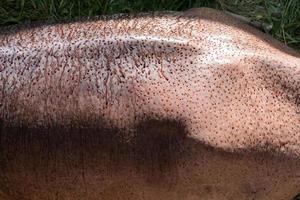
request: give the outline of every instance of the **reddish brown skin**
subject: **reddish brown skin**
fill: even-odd
[[[13,27],[3,31],[0,35],[0,117],[1,126],[0,153],[0,198],[7,199],[189,199],[246,199],[271,200],[292,199],[300,190],[300,62],[299,55],[281,44],[238,20],[219,11],[203,8],[180,12],[167,12],[132,16],[118,15],[74,22],[25,28]]]

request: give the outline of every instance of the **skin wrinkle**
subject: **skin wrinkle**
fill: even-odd
[[[98,148],[112,157],[122,158],[120,162],[136,162],[136,159],[154,161],[148,167],[152,165],[173,177],[178,173],[178,182],[183,186],[173,190],[182,195],[179,199],[191,199],[190,193],[204,199],[219,199],[221,194],[227,199],[277,199],[292,198],[300,188],[299,182],[300,132],[299,98],[300,86],[300,58],[241,22],[223,13],[209,9],[199,9],[186,12],[166,12],[150,14],[104,16],[92,21],[87,21],[38,26],[26,29],[14,27],[0,33],[0,86],[1,90],[0,121],[5,126],[3,141],[16,141],[16,158],[21,160],[33,151],[31,159],[36,155],[35,148],[49,148],[52,154],[58,156],[53,165],[58,171],[63,169],[59,163],[62,155],[70,156],[70,163],[76,162],[76,153],[66,153],[80,140],[78,149],[85,149],[78,153],[82,164],[73,164],[79,167],[82,174],[84,189],[94,175],[89,165],[100,162],[88,158],[89,152]],[[163,196],[163,192],[154,190],[134,175],[124,173],[119,177],[127,177],[135,185],[149,189],[145,199],[154,199],[155,195],[161,195],[162,199],[174,198],[173,193],[168,197]],[[27,178],[7,170],[2,175],[8,177],[8,185],[19,179],[23,181],[20,188],[10,190],[22,191],[22,187],[26,188]],[[24,136],[13,135],[20,127],[28,137],[19,140],[32,141],[32,148],[28,144],[23,152],[17,146],[19,139],[10,139],[10,134],[17,138]],[[32,193],[22,192],[30,199],[45,198],[34,194],[35,189],[29,189]],[[145,179],[160,179],[162,175],[155,172]],[[38,167],[48,155],[39,157],[34,162]],[[109,191],[97,195],[104,197],[116,193]],[[155,126],[162,127],[162,133],[155,134]],[[98,146],[93,143],[99,140],[107,141]],[[44,137],[45,145],[34,138]],[[131,158],[131,147],[138,158]],[[3,161],[9,165],[14,169],[13,161]],[[203,193],[197,193],[196,185],[203,189]],[[110,184],[103,178],[103,188]],[[132,191],[136,194],[135,188],[128,188],[123,191]],[[233,176],[232,182],[224,180]],[[67,143],[65,138],[73,138]],[[51,149],[51,145],[60,147]],[[61,180],[50,174],[57,181]],[[89,145],[96,148],[90,150]],[[78,172],[70,170],[70,174]],[[183,156],[177,156],[181,151]],[[224,166],[220,170],[217,166]],[[90,196],[86,199],[95,199]],[[120,170],[116,174],[124,172]]]

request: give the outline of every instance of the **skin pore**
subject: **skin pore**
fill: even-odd
[[[292,199],[300,190],[300,117],[299,113],[300,77],[299,55],[238,20],[219,11],[208,9],[194,9],[186,12],[166,12],[147,14],[106,16],[91,20],[32,27],[12,27],[0,33],[0,121],[1,125],[0,146],[0,198],[7,199],[202,199]]]

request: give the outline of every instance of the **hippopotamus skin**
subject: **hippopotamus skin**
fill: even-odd
[[[0,119],[1,123],[0,152],[0,198],[9,199],[187,199],[215,200],[219,199],[258,200],[290,200],[300,191],[300,110],[299,106],[300,84],[300,59],[298,54],[244,23],[222,12],[206,8],[180,12],[161,12],[149,14],[123,15],[114,15],[57,24],[11,27],[0,31]]]

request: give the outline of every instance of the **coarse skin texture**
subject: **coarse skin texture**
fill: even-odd
[[[238,20],[219,11],[203,8],[180,12],[165,12],[149,14],[104,16],[96,19],[28,28],[12,27],[0,33],[0,117],[1,123],[0,158],[0,197],[7,199],[197,199],[248,199],[271,200],[292,199],[300,190],[300,61],[298,54]]]

